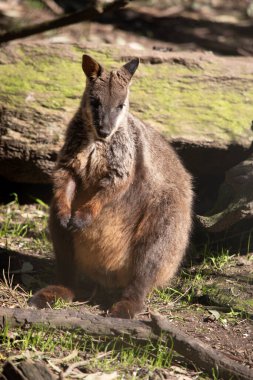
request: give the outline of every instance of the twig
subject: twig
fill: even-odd
[[[69,25],[89,20],[96,20],[103,15],[125,6],[130,0],[117,0],[112,3],[105,6],[101,11],[101,7],[96,4],[96,2],[92,2],[83,9],[79,11],[48,21],[22,28],[12,31],[4,33],[0,38],[0,43],[8,42],[17,39],[24,38],[29,36],[47,31]]]
[[[62,370],[57,366],[50,360],[47,360],[48,365],[51,367],[52,367],[52,369],[58,373],[62,373]]]
[[[51,363],[53,361],[54,364],[59,364],[65,362],[67,362],[73,359],[77,356],[78,356],[78,350],[74,349],[76,350],[73,350],[70,354],[63,358],[61,358],[51,359]]]
[[[188,293],[189,293],[189,292],[192,288],[192,286],[190,286],[190,287],[186,289],[186,291],[182,294],[179,295],[172,303],[172,304],[176,304],[180,300]]]

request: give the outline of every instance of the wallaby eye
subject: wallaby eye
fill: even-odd
[[[125,104],[121,104],[117,106],[117,108],[118,110],[122,110]]]

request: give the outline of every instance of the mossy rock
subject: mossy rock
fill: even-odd
[[[241,248],[242,250],[253,248],[251,236],[253,231],[253,194],[252,190],[253,186],[253,154],[251,156],[226,172],[224,181],[220,187],[218,197],[214,206],[205,216],[199,216],[197,217],[200,224],[206,232],[213,233],[225,233],[225,235],[235,235],[237,242],[239,237],[244,239],[240,242]],[[245,234],[245,237],[243,238],[243,233]]]
[[[81,57],[84,52],[91,55],[107,68],[116,68],[131,57],[138,55],[142,62],[133,80],[131,91],[131,111],[142,120],[158,129],[182,151],[186,148],[195,149],[197,154],[188,165],[194,171],[198,167],[199,157],[199,149],[214,149],[225,152],[234,146],[239,147],[237,156],[231,153],[231,160],[219,162],[213,168],[213,161],[206,165],[214,172],[221,166],[226,169],[236,163],[239,155],[246,154],[250,147],[253,134],[251,130],[253,102],[253,58],[219,58],[211,54],[189,53],[163,53],[152,51],[122,51],[115,47],[103,47],[51,44],[19,44],[15,43],[2,48],[0,54],[0,81],[1,85],[0,100],[1,129],[0,152],[0,174],[8,179],[20,182],[47,183],[59,148],[62,143],[66,126],[78,105],[85,83],[85,78],[81,68]]]

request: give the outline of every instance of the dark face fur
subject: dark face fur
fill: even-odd
[[[97,62],[87,55],[83,55],[83,69],[87,77],[87,84],[84,99],[85,114],[89,123],[95,131],[95,135],[101,139],[105,139],[114,133],[118,128],[126,119],[129,104],[128,99],[130,81],[132,76],[137,68],[139,63],[139,59],[134,59],[125,65],[120,70],[107,73]]]

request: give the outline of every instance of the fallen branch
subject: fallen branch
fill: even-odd
[[[9,309],[1,307],[0,310],[0,327],[7,325],[10,327],[30,327],[34,325],[45,325],[55,328],[64,328],[71,329],[78,328],[83,330],[87,334],[94,336],[128,336],[137,340],[157,340],[162,336],[168,339],[169,344],[173,343],[173,347],[178,353],[182,355],[189,361],[193,362],[195,366],[212,375],[213,368],[217,371],[219,376],[225,380],[232,378],[243,380],[249,380],[253,378],[253,370],[234,361],[219,352],[217,352],[207,345],[199,340],[191,337],[182,332],[175,326],[165,318],[157,315],[152,315],[151,321],[129,320],[107,318],[81,311],[65,310],[46,310],[18,309]]]
[[[85,21],[94,21],[104,14],[111,12],[122,7],[126,5],[130,0],[117,0],[107,5],[103,8],[95,3],[92,2],[86,6],[86,7],[79,11],[74,12],[70,14],[62,16],[52,20],[47,21],[34,25],[32,25],[5,33],[0,36],[0,43],[8,42],[17,39],[24,38],[29,36],[47,31],[69,25]]]

